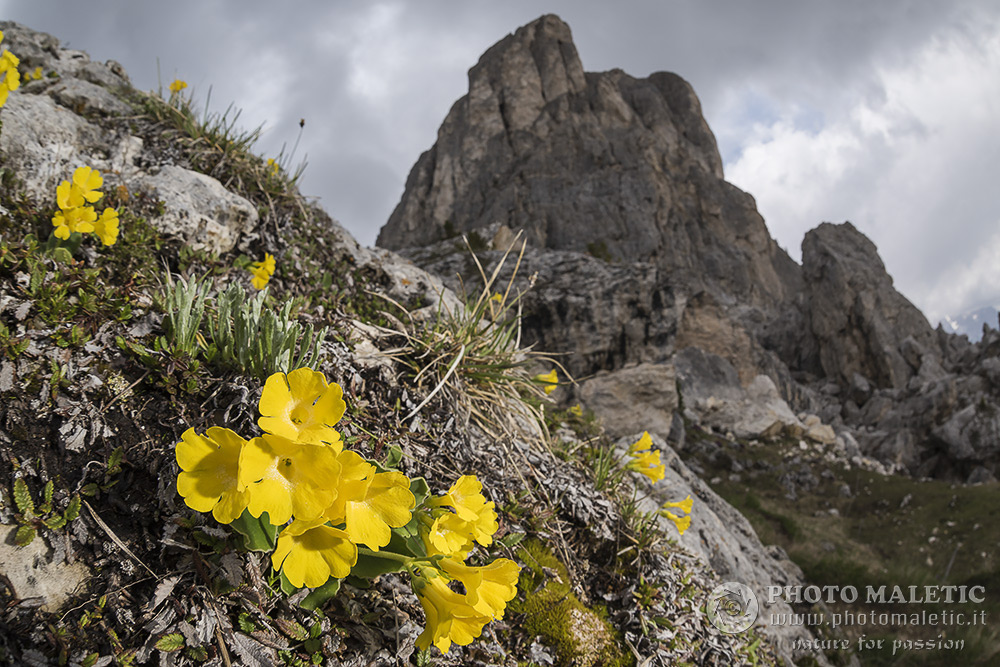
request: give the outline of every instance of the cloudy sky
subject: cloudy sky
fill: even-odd
[[[1000,300],[1000,52],[1000,4],[993,1],[883,0],[794,1],[641,0],[614,4],[603,0],[489,1],[470,0],[241,2],[98,0],[60,4],[39,0],[0,0],[0,16],[54,34],[67,46],[122,63],[138,88],[151,90],[178,77],[187,81],[198,103],[211,91],[212,108],[222,110],[232,101],[247,128],[265,125],[259,153],[291,152],[303,117],[306,122],[293,162],[309,156],[302,187],[365,244],[371,244],[400,197],[408,171],[421,152],[429,148],[451,104],[467,90],[466,72],[489,45],[545,12],[558,13],[571,27],[585,70],[599,71],[618,67],[637,77],[662,69],[679,73],[693,84],[720,145],[727,179],[754,195],[773,236],[798,260],[803,233],[821,222],[850,220],[875,242],[897,285],[932,321]]]

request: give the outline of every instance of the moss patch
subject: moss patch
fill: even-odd
[[[589,608],[580,601],[572,591],[567,569],[544,544],[537,540],[528,540],[519,551],[519,557],[525,564],[519,579],[520,598],[511,603],[511,611],[525,615],[522,627],[533,636],[541,636],[556,652],[559,664],[586,667],[600,665],[614,667],[634,664],[633,660],[621,650],[616,632],[599,611]]]

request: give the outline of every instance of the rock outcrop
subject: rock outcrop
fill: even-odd
[[[437,142],[414,165],[402,197],[377,242],[400,252],[453,285],[474,283],[477,275],[462,234],[486,266],[494,266],[519,231],[529,244],[520,267],[521,287],[533,286],[524,296],[523,333],[541,349],[565,354],[564,365],[578,377],[600,374],[608,387],[622,368],[662,367],[655,375],[667,378],[676,368],[689,416],[720,429],[775,434],[858,443],[864,452],[897,469],[963,480],[997,474],[1000,461],[991,440],[995,427],[987,411],[970,407],[997,403],[996,352],[986,343],[975,346],[931,329],[923,315],[895,289],[873,243],[849,223],[820,225],[805,237],[801,267],[773,242],[751,196],[725,182],[718,151],[692,88],[676,74],[657,73],[640,80],[619,71],[585,73],[566,24],[550,14],[524,26],[489,49],[469,72],[469,93],[456,102],[439,129]],[[684,386],[706,385],[686,370],[681,352],[694,348],[727,364],[736,374],[720,394],[686,401]],[[656,419],[661,436],[673,422],[658,402],[635,397]],[[649,395],[669,395],[674,389],[660,385],[642,390]],[[592,380],[584,395],[601,396]]]
[[[877,387],[902,388],[927,364],[926,373],[937,374],[932,368],[940,368],[941,355],[934,332],[920,311],[896,291],[873,243],[848,223],[837,225],[825,223],[807,233],[802,244],[803,273],[810,332],[815,343],[823,375],[846,387],[865,382]]]

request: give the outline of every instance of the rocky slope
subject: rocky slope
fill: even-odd
[[[362,249],[334,220],[303,201],[285,173],[273,173],[261,158],[234,148],[234,136],[185,125],[184,99],[165,100],[133,90],[122,68],[61,47],[57,38],[1,21],[5,47],[19,55],[25,72],[40,68],[44,75],[11,94],[0,114],[0,461],[0,517],[5,539],[0,549],[0,664],[331,664],[553,664],[674,664],[679,661],[718,665],[794,658],[791,641],[812,639],[803,627],[766,627],[768,642],[755,642],[758,633],[723,635],[703,618],[708,593],[717,582],[732,579],[762,586],[801,583],[801,572],[779,551],[765,549],[743,517],[708,488],[663,442],[668,482],[652,487],[640,480],[642,507],[628,510],[620,500],[631,488],[597,490],[594,472],[573,451],[623,451],[643,426],[624,422],[597,433],[582,418],[547,409],[555,437],[540,444],[515,431],[492,436],[472,423],[459,391],[416,409],[425,394],[399,355],[408,338],[392,331],[407,317],[387,300],[407,307],[416,323],[463,306],[437,279],[388,251]],[[266,555],[241,551],[230,532],[186,507],[177,494],[174,447],[184,429],[221,425],[252,433],[262,382],[245,369],[222,364],[199,345],[184,352],[172,342],[171,308],[158,299],[167,273],[209,276],[209,302],[230,282],[248,283],[246,263],[266,252],[278,258],[267,308],[294,302],[299,321],[329,329],[316,368],[343,387],[349,412],[338,425],[346,442],[365,455],[383,460],[390,445],[400,448],[404,473],[427,476],[437,493],[459,474],[478,474],[502,515],[496,550],[519,561],[546,558],[503,621],[492,623],[489,638],[430,657],[414,652],[424,615],[403,579],[386,576],[369,589],[348,585],[318,612],[308,612],[279,592]],[[102,171],[107,203],[116,205],[122,221],[117,244],[48,249],[57,185],[84,164]],[[705,284],[772,284],[760,303],[771,303],[784,288],[774,275],[788,269],[756,218],[745,246],[711,262],[740,262],[745,274],[733,278],[718,266]],[[664,77],[653,87],[617,77],[634,98],[665,94],[678,109],[696,109],[697,101],[680,80]],[[672,523],[646,512],[689,494],[696,500],[692,528],[677,541]],[[585,85],[566,31],[565,61],[550,60],[543,88],[554,97],[567,78]],[[625,313],[676,306],[651,282],[640,303],[627,304]],[[670,143],[705,147],[712,139],[704,125],[683,126]],[[550,585],[565,587],[555,610],[573,601],[568,621],[537,601]],[[672,367],[656,354],[650,366],[636,370],[668,383]],[[562,257],[613,273],[621,267],[566,251]],[[748,211],[748,198],[724,187],[704,197],[733,197],[729,205]],[[83,497],[81,513],[63,528],[54,519]],[[718,175],[718,157],[690,163],[690,169]],[[597,326],[589,364],[606,363]],[[595,406],[616,389],[593,384],[589,395]],[[631,332],[635,347],[653,353],[647,331]],[[28,546],[14,546],[25,525],[38,533]],[[22,486],[38,501],[36,517],[16,490]],[[762,615],[791,611],[780,602],[762,606]],[[695,204],[690,194],[674,193],[681,208]],[[673,421],[671,397],[657,408]],[[705,320],[695,320],[686,330],[703,331]],[[617,271],[626,286],[635,274]],[[635,359],[626,344],[620,361]]]
[[[456,102],[439,129],[437,142],[414,165],[401,200],[379,236],[378,245],[399,251],[455,287],[457,274],[472,282],[477,276],[461,234],[488,264],[495,262],[519,231],[529,243],[520,272],[535,281],[525,299],[528,339],[549,350],[566,353],[568,370],[579,377],[619,375],[615,389],[625,391],[638,367],[645,368],[646,395],[673,393],[672,378],[678,376],[688,417],[724,431],[810,437],[833,444],[856,464],[871,465],[870,457],[893,469],[966,481],[993,480],[999,468],[994,411],[999,389],[990,377],[995,358],[988,342],[975,345],[931,329],[923,315],[894,288],[873,244],[849,223],[820,225],[805,237],[801,267],[776,246],[750,196],[724,181],[718,150],[692,87],[675,74],[658,73],[640,80],[618,71],[585,73],[566,24],[549,14],[519,29],[489,49],[469,72],[469,93]],[[674,407],[640,400],[635,404],[654,417],[667,437]],[[714,394],[695,397],[716,371],[728,380]],[[617,408],[593,405],[612,422]],[[763,375],[776,391],[760,392]],[[694,347],[703,356],[677,356]],[[579,396],[593,394],[584,381]]]

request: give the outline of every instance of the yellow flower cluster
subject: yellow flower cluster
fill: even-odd
[[[665,466],[661,461],[661,450],[651,450],[652,440],[648,432],[644,431],[639,440],[631,445],[628,452],[631,459],[626,465],[627,469],[646,475],[654,483],[665,478]],[[665,503],[657,513],[673,522],[681,536],[689,528],[691,521],[690,513],[693,505],[693,501],[689,495],[684,501]],[[674,508],[682,510],[686,516],[680,516],[667,510],[667,508]]]
[[[427,500],[426,483],[380,466],[345,448],[336,427],[346,409],[341,387],[307,367],[287,373],[275,373],[266,381],[259,404],[261,436],[247,440],[228,428],[210,427],[203,436],[188,428],[175,448],[180,470],[176,489],[190,508],[211,513],[220,523],[230,523],[247,515],[281,528],[270,561],[275,572],[280,571],[292,586],[315,588],[350,575],[360,559],[380,559],[408,570],[416,593],[427,614],[427,626],[417,643],[424,648],[433,643],[446,652],[452,643],[469,644],[492,618],[501,618],[507,602],[515,596],[519,567],[512,561],[501,558],[482,568],[463,563],[475,543],[489,546],[498,524],[493,502],[487,502],[475,476],[462,476],[445,495]],[[463,595],[449,588],[447,581],[460,581],[467,591]],[[417,480],[424,490],[419,507],[413,490]]]
[[[42,66],[37,66],[33,71],[27,72],[24,76],[25,81],[38,80],[42,80],[43,76]]]
[[[252,273],[251,283],[256,289],[261,290],[267,285],[276,268],[275,258],[269,253],[265,253],[264,261],[251,263],[248,270]]]
[[[98,171],[83,165],[75,170],[72,181],[63,181],[57,188],[57,202],[59,210],[52,219],[54,234],[58,239],[67,240],[72,233],[95,233],[106,247],[112,245],[116,242],[119,232],[119,221],[117,209],[106,207],[99,218],[92,205],[103,197],[103,193],[98,190],[103,184],[103,179]]]
[[[547,395],[552,393],[558,387],[558,377],[556,369],[553,368],[549,373],[538,375],[534,377],[534,380],[542,384],[544,391]]]
[[[432,556],[445,556],[436,563],[437,570],[425,569],[413,579],[414,588],[427,618],[427,626],[416,641],[417,647],[425,651],[432,643],[446,653],[452,642],[465,646],[481,634],[482,629],[491,619],[502,619],[506,604],[516,595],[519,567],[512,560],[500,558],[483,567],[468,566],[464,562],[475,543],[488,547],[498,526],[494,503],[486,500],[482,493],[482,485],[474,476],[466,475],[459,478],[446,493],[427,502],[430,513],[422,517],[421,537],[427,553]],[[449,580],[460,581],[465,590],[464,594],[453,591],[447,584]]]
[[[188,85],[184,80],[176,79],[169,85],[169,89],[172,94],[176,94],[185,89]]]
[[[689,494],[683,501],[669,502],[664,503],[658,513],[660,515],[674,523],[680,535],[683,535],[686,530],[690,527],[691,522],[691,518],[690,514],[693,506],[693,500]],[[679,509],[684,513],[684,517],[669,511],[668,508],[674,508]]]
[[[272,174],[276,176],[279,174],[280,166],[278,162],[272,158],[268,158],[266,161],[267,166],[271,170]]]
[[[661,462],[659,450],[651,450],[652,441],[648,432],[644,431],[639,441],[630,445],[629,454],[632,458],[628,463],[626,467],[631,470],[644,474],[654,483],[665,478],[665,467]]]
[[[19,60],[13,53],[5,49],[0,54],[0,107],[4,106],[10,92],[16,90],[20,85],[20,75],[18,70]],[[3,32],[0,30],[0,43],[3,39]]]

